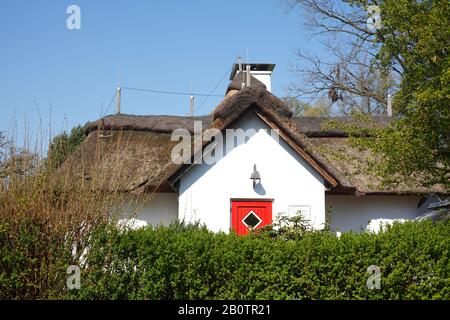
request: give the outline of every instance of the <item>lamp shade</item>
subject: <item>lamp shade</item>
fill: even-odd
[[[255,182],[258,180],[258,183],[261,179],[260,173],[257,171],[256,167],[256,165],[255,163],[253,170],[253,171],[250,178],[251,179]]]

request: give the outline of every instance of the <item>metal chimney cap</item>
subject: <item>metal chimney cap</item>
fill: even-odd
[[[251,71],[263,71],[272,72],[277,64],[268,64],[256,63],[252,63],[246,64],[248,63],[242,63],[242,69],[246,71],[246,66],[249,65]],[[229,80],[233,80],[234,79],[236,74],[239,70],[239,64],[234,62],[231,72]]]

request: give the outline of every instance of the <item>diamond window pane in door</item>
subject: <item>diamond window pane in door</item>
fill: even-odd
[[[251,211],[242,219],[242,223],[250,229],[255,229],[262,221],[262,219],[257,216],[253,211]]]

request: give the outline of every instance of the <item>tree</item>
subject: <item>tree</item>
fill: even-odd
[[[380,61],[373,59],[379,49],[379,43],[375,42],[376,31],[370,30],[367,24],[368,13],[364,5],[356,5],[362,1],[295,0],[284,1],[289,10],[299,7],[306,16],[306,24],[312,36],[320,37],[326,54],[321,56],[311,54],[302,50],[297,50],[296,54],[298,63],[292,65],[291,69],[297,77],[298,82],[291,84],[291,90],[298,95],[310,97],[327,97],[334,103],[339,113],[346,115],[356,112],[374,115],[380,115],[386,112],[388,94],[397,87],[398,77],[393,72],[382,67]]]
[[[320,99],[316,101],[313,105],[307,103],[301,102],[298,98],[294,97],[286,97],[282,99],[286,104],[292,111],[294,116],[301,117],[330,117],[330,104],[324,99]]]
[[[386,113],[387,104],[389,89],[396,86],[393,75],[383,71],[382,69],[374,65],[370,65],[367,56],[361,57],[356,52],[345,53],[345,50],[327,45],[326,47],[331,56],[336,57],[333,61],[327,62],[317,56],[311,55],[299,50],[295,53],[299,63],[291,67],[291,71],[295,74],[298,82],[290,84],[290,90],[295,94],[302,97],[320,98],[323,99],[328,98],[330,102],[335,104],[335,108],[338,113],[344,115],[349,115],[355,112],[372,115],[381,115]]]
[[[37,155],[26,149],[16,148],[0,131],[0,186],[5,187],[11,178],[24,177],[31,175],[34,172],[38,165],[38,159]]]
[[[53,138],[49,146],[47,158],[47,164],[48,168],[53,169],[57,168],[66,160],[68,156],[72,154],[80,144],[84,141],[85,137],[83,127],[79,125],[73,128],[69,135],[65,131],[58,135]]]
[[[309,25],[316,34],[325,34],[341,38],[342,47],[332,46],[339,52],[343,51],[340,61],[350,60],[349,65],[355,67],[359,65],[369,71],[377,70],[379,77],[374,73],[373,77],[381,84],[388,82],[390,89],[395,92],[393,104],[395,118],[387,128],[374,130],[373,135],[375,139],[361,139],[360,144],[372,149],[384,158],[373,167],[385,178],[386,182],[394,182],[405,178],[418,180],[422,183],[428,185],[439,183],[450,189],[450,62],[449,54],[450,42],[450,3],[446,0],[398,0],[394,1],[344,0],[337,1],[325,0],[284,0],[290,10],[299,7],[309,16]],[[321,83],[311,80],[318,90],[329,90],[331,99],[335,101],[341,100],[341,92],[351,93],[361,97],[377,99],[369,93],[375,89],[363,84],[359,86],[365,90],[353,90],[353,86],[347,87],[339,86],[337,72],[342,79],[342,68],[335,69],[336,60],[323,63],[315,59],[309,59],[315,69],[323,65],[329,66],[331,76]],[[370,24],[374,11],[380,23]],[[347,68],[343,70],[349,78],[355,69]],[[360,59],[365,56],[369,58],[369,64]]]
[[[3,133],[4,132],[0,132],[0,161],[3,160],[4,154],[4,148],[5,148],[7,144],[6,139]]]
[[[394,109],[398,117],[391,127],[378,133],[378,142],[373,147],[384,155],[386,162],[378,167],[387,176],[399,173],[403,176],[416,176],[426,184],[440,183],[450,190],[450,54],[450,4],[447,0],[405,1],[387,1],[381,5],[383,26],[376,38],[382,45],[377,56],[385,68],[394,68],[402,70],[402,78],[399,89],[394,100]]]

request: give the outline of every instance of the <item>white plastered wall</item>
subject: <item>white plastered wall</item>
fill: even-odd
[[[138,210],[138,214],[134,217],[130,217],[130,214],[126,214],[120,219],[120,223],[133,227],[140,227],[148,225],[156,226],[163,225],[168,225],[178,219],[178,193],[154,193],[141,205],[137,208],[134,208],[135,204],[132,200],[130,205],[133,209],[129,211]]]
[[[179,218],[188,222],[200,221],[213,231],[229,231],[231,226],[230,199],[236,198],[243,199],[273,199],[273,214],[282,213],[288,214],[290,206],[307,206],[310,210],[311,225],[316,228],[322,228],[325,221],[325,188],[323,178],[308,164],[286,143],[280,138],[271,136],[270,128],[260,119],[253,114],[243,118],[236,124],[235,128],[248,129],[254,129],[254,133],[249,135],[244,143],[236,143],[234,147],[224,151],[223,156],[214,164],[208,164],[204,163],[193,166],[180,180],[179,197]],[[261,176],[261,184],[254,189],[250,177],[255,163]],[[224,146],[228,142],[224,137]]]
[[[367,195],[358,197],[353,195],[326,195],[326,208],[330,208],[331,218],[331,227],[337,231],[360,231],[365,230],[378,231],[379,227],[381,223],[385,224],[400,221],[410,220],[416,218],[420,213],[417,206],[421,197],[417,196],[383,195]]]

